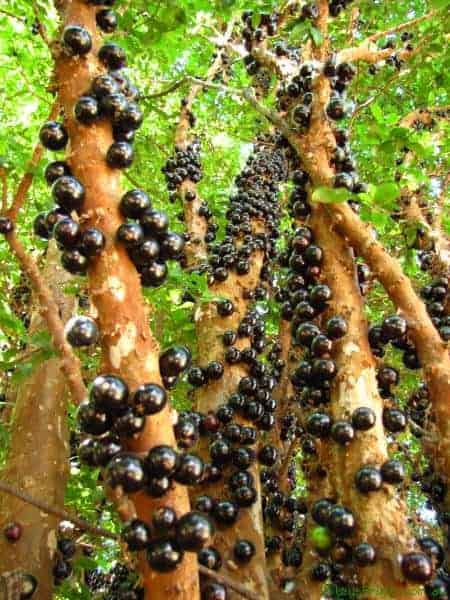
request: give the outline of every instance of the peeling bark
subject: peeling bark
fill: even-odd
[[[54,357],[40,364],[27,379],[17,387],[12,434],[8,461],[1,477],[36,498],[44,500],[56,507],[63,509],[66,482],[68,477],[69,433],[67,425],[67,401],[69,395],[59,357]],[[56,532],[59,519],[43,512],[30,504],[25,503],[11,495],[0,495],[0,532],[7,522],[16,521],[23,527],[23,534],[18,542],[10,543],[0,534],[0,554],[1,558],[0,573],[20,569],[35,576],[39,583],[35,596],[38,600],[45,600],[51,597],[53,586],[52,568],[57,539]],[[72,315],[75,303],[73,296],[64,295],[63,286],[72,278],[59,264],[59,254],[54,243],[50,241],[45,266],[42,274],[54,293],[64,322]],[[30,328],[30,335],[46,328],[46,322],[40,314],[40,308],[37,304],[33,310]]]
[[[363,301],[358,289],[353,256],[343,239],[333,231],[331,220],[322,207],[315,207],[310,224],[317,242],[324,249],[323,277],[334,293],[330,305],[330,314],[339,314],[347,320],[349,331],[335,346],[335,358],[338,368],[338,375],[333,385],[330,409],[333,420],[349,420],[354,410],[362,406],[370,407],[376,413],[376,425],[367,432],[358,432],[354,441],[344,448],[332,442],[327,467],[331,486],[336,492],[338,502],[346,506],[354,513],[357,523],[355,543],[368,542],[376,548],[377,560],[373,566],[358,571],[361,584],[373,591],[361,596],[369,600],[374,600],[380,596],[379,589],[389,590],[390,597],[399,600],[408,600],[412,598],[425,598],[424,593],[418,587],[406,584],[399,569],[401,554],[412,550],[415,543],[407,524],[407,508],[397,489],[391,485],[384,485],[380,491],[367,494],[359,493],[354,484],[355,474],[360,467],[366,465],[381,466],[388,458],[388,449],[382,421],[383,401],[379,395],[376,378],[375,361],[369,347],[367,332],[367,323],[363,310]]]
[[[146,382],[161,383],[159,368],[159,347],[149,328],[148,309],[143,298],[138,274],[124,248],[115,243],[115,234],[122,221],[118,208],[122,192],[120,184],[120,171],[109,168],[105,161],[106,152],[113,140],[110,122],[102,120],[88,127],[80,125],[73,117],[73,108],[80,94],[89,87],[94,76],[103,71],[96,57],[101,41],[98,36],[95,20],[96,9],[79,0],[65,1],[58,4],[65,24],[75,23],[84,27],[90,32],[93,40],[93,50],[84,58],[71,58],[60,55],[57,61],[56,70],[60,100],[65,110],[66,124],[70,137],[68,160],[74,174],[85,185],[86,193],[83,221],[102,230],[106,238],[106,246],[100,257],[93,262],[89,272],[89,284],[92,301],[97,311],[102,340],[103,358],[102,371],[117,373],[126,380],[131,390]],[[147,599],[160,600],[168,597],[179,600],[195,600],[199,596],[198,573],[195,554],[188,553],[176,571],[168,574],[157,573],[150,570],[144,557],[139,561]],[[139,437],[129,443],[130,450],[144,453],[157,444],[176,445],[170,408],[166,407],[163,411],[147,419],[145,429]],[[189,510],[189,497],[185,486],[176,485],[162,499],[153,499],[142,493],[134,495],[133,499],[138,517],[148,522],[154,510],[160,506],[172,506],[180,516]]]
[[[224,348],[221,337],[225,330],[237,328],[247,309],[248,302],[243,298],[244,289],[253,289],[258,285],[260,271],[263,263],[263,252],[253,254],[250,272],[244,276],[238,276],[232,271],[224,283],[217,283],[209,289],[216,296],[225,297],[233,302],[235,310],[231,316],[224,318],[218,315],[214,303],[206,305],[197,316],[196,324],[199,362],[203,365],[215,360],[223,361]],[[219,551],[223,559],[222,573],[232,576],[237,567],[233,562],[232,548],[236,539],[246,539],[252,541],[255,546],[256,552],[249,564],[239,566],[239,578],[244,584],[246,588],[257,593],[261,600],[267,600],[268,594],[265,567],[264,535],[261,502],[261,492],[258,467],[254,465],[250,470],[253,474],[258,495],[258,500],[251,508],[241,509],[237,524],[229,529],[219,530],[214,537],[213,544]],[[219,405],[225,403],[230,395],[236,391],[241,378],[247,375],[247,371],[242,364],[232,365],[224,364],[225,370],[222,378],[201,388],[197,394],[197,407],[201,412],[216,411]],[[202,487],[202,492],[215,497],[223,496],[224,486],[222,481],[217,484]],[[235,346],[242,350],[250,345],[247,337],[236,341]],[[207,461],[209,457],[207,441],[201,445],[201,453]],[[239,600],[239,596],[233,592],[229,593],[229,600]],[[249,425],[243,419],[236,419],[237,422]]]

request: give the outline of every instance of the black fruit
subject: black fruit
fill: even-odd
[[[162,353],[159,359],[159,363],[161,374],[166,377],[174,376],[178,376],[185,370],[189,368],[191,360],[191,353],[185,346],[173,346]]]
[[[85,347],[97,343],[99,336],[99,331],[95,321],[88,317],[82,316],[74,317],[69,320],[66,325],[65,330],[67,340],[73,347]]]
[[[382,465],[381,470],[381,474],[384,482],[392,484],[397,484],[402,483],[405,477],[405,470],[402,462],[395,460],[389,460]]]
[[[147,209],[142,214],[140,222],[143,228],[146,235],[158,237],[165,235],[168,229],[169,224],[169,220],[167,215],[165,212],[151,209]]]
[[[180,463],[180,458],[176,450],[169,446],[165,445],[159,445],[150,449],[144,461],[146,472],[152,477],[160,478],[173,476]]]
[[[222,564],[222,560],[219,552],[213,547],[208,547],[201,549],[197,556],[199,564],[204,566],[209,569],[217,571],[221,568]]]
[[[106,242],[105,236],[99,229],[91,227],[86,229],[82,232],[79,247],[80,252],[87,257],[92,257],[96,256],[101,253],[105,246]]]
[[[376,416],[374,412],[371,408],[367,407],[359,407],[353,412],[352,417],[352,421],[353,427],[357,430],[362,431],[366,431],[373,427],[376,421]]]
[[[10,232],[11,234],[14,229],[14,224],[12,220],[7,217],[0,217],[0,234],[5,235],[9,234]]]
[[[333,424],[331,431],[331,435],[332,439],[341,445],[347,445],[353,441],[355,434],[354,429],[350,422],[346,421],[338,421]]]
[[[99,107],[96,98],[89,96],[82,96],[77,102],[74,109],[74,113],[77,120],[81,123],[85,125],[91,124],[98,118],[99,114]]]
[[[147,265],[142,269],[141,274],[141,282],[144,287],[151,287],[155,288],[161,286],[164,282],[168,274],[168,270],[166,264],[155,260],[151,263]]]
[[[335,506],[331,508],[327,522],[329,529],[339,537],[347,537],[353,533],[355,526],[355,520],[353,514],[347,509],[341,506]]]
[[[113,43],[107,43],[101,47],[99,51],[98,56],[101,62],[110,70],[116,70],[124,68],[126,65],[126,55],[124,50],[117,45]]]
[[[84,27],[73,25],[71,25],[64,28],[62,36],[63,47],[72,55],[85,55],[92,49],[92,39],[90,34]]]
[[[55,181],[52,187],[52,194],[57,204],[58,204],[69,212],[78,210],[82,207],[85,196],[85,189],[81,182],[72,176],[62,176]]]
[[[106,155],[106,161],[108,165],[112,168],[124,169],[129,167],[132,163],[134,158],[134,152],[132,146],[126,142],[121,141],[119,142],[114,142],[109,148]]]
[[[61,255],[61,263],[64,268],[69,272],[73,274],[82,275],[86,273],[88,268],[88,261],[86,257],[77,249],[72,249],[70,250],[65,250]]]
[[[56,151],[64,149],[68,141],[68,135],[64,126],[60,123],[53,121],[49,121],[42,126],[40,130],[39,137],[42,144],[45,148]]]
[[[343,317],[339,316],[335,316],[330,318],[326,325],[326,329],[328,337],[332,339],[339,339],[345,336],[348,330],[348,325],[346,321]]]
[[[201,600],[227,600],[228,596],[227,589],[223,584],[211,582],[209,582],[202,586],[201,593]]]
[[[111,460],[107,467],[107,479],[112,487],[122,486],[124,493],[133,493],[142,489],[145,482],[145,471],[141,460],[137,456],[127,453],[119,453]]]
[[[252,559],[255,554],[256,550],[254,545],[251,541],[242,539],[241,540],[237,540],[233,548],[233,553],[235,560],[239,563],[244,564],[248,563]]]
[[[381,487],[383,482],[380,470],[377,468],[372,466],[366,465],[358,470],[355,476],[355,484],[358,490],[363,493],[367,493],[379,490]]]
[[[353,548],[353,559],[357,565],[361,567],[365,567],[371,565],[375,562],[376,558],[376,554],[375,550],[373,546],[367,543],[361,543]]]
[[[147,559],[149,564],[155,571],[162,572],[169,572],[175,570],[176,568],[181,562],[183,558],[183,553],[174,540],[164,538],[153,540],[149,545],[147,551]]]
[[[178,521],[176,527],[176,536],[177,542],[182,549],[186,551],[197,552],[201,550],[210,540],[214,533],[214,528],[212,523],[208,517],[203,513],[192,511],[182,516]]]
[[[383,412],[383,424],[387,430],[393,433],[397,433],[405,430],[407,425],[407,419],[406,415],[402,410],[394,408],[386,408]]]
[[[157,384],[150,384],[142,384],[135,392],[133,398],[137,411],[145,415],[150,415],[158,413],[163,409],[167,402],[167,395],[164,389]]]
[[[135,519],[123,528],[121,535],[123,539],[128,546],[129,550],[134,551],[140,551],[145,549],[149,545],[151,537],[150,529],[146,523],[138,519]]]
[[[117,231],[117,240],[124,245],[128,249],[136,248],[141,245],[144,239],[144,233],[142,227],[137,223],[123,223]]]
[[[153,513],[152,518],[152,524],[154,528],[157,533],[163,535],[167,535],[175,526],[177,522],[177,516],[174,510],[169,507],[160,507]]]
[[[96,22],[98,26],[102,31],[106,33],[110,33],[114,32],[117,27],[117,17],[114,11],[107,9],[103,9],[96,12]]]
[[[79,224],[69,217],[59,220],[55,226],[53,232],[55,238],[60,248],[71,248],[77,245],[80,239],[81,233],[81,229]]]
[[[10,522],[5,526],[3,530],[3,534],[6,539],[11,542],[16,542],[21,538],[22,534],[22,526],[17,522]]]
[[[431,561],[426,554],[418,552],[412,552],[403,555],[401,563],[402,572],[406,579],[419,583],[426,583],[432,576],[433,570]]]
[[[110,416],[104,412],[97,410],[92,402],[86,401],[80,404],[78,412],[78,419],[83,432],[93,435],[101,435],[107,432],[111,428],[112,422]]]
[[[148,195],[143,191],[136,188],[125,193],[122,197],[120,203],[120,210],[124,217],[135,219],[139,219],[147,209],[151,209],[151,203]]]
[[[60,177],[66,175],[71,175],[71,171],[69,165],[64,161],[55,161],[48,164],[44,172],[44,176],[48,184],[50,185]]]
[[[128,406],[128,402],[129,392],[127,384],[119,377],[114,375],[99,375],[94,380],[90,392],[90,399],[94,402],[96,409],[112,415],[119,415],[125,412]]]

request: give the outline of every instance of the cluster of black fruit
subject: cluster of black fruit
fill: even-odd
[[[329,7],[330,15],[334,17],[336,17],[351,4],[353,0],[329,0]]]
[[[393,53],[385,59],[386,64],[391,66],[400,71],[405,64],[405,61],[400,56],[400,52],[410,52],[415,48],[411,42],[413,38],[413,34],[405,31],[400,34],[400,39],[403,44],[402,48]],[[397,36],[394,34],[390,34],[385,40],[384,44],[382,44],[381,49],[385,50],[390,49],[395,50],[397,47]],[[374,64],[369,66],[368,70],[370,74],[374,75],[378,72],[379,68],[378,64]]]
[[[305,62],[299,66],[297,74],[293,76],[289,82],[283,82],[277,91],[277,108],[284,112],[289,112],[292,123],[297,127],[304,129],[309,126],[311,113],[311,105],[313,101],[313,91],[314,81],[318,74],[317,68],[313,63]]]
[[[84,581],[91,593],[102,593],[103,600],[143,600],[144,596],[144,589],[136,586],[136,575],[124,564],[117,562],[108,572],[104,573],[100,569],[86,570],[84,574]]]
[[[385,346],[389,344],[403,352],[403,362],[405,366],[410,369],[420,369],[420,364],[415,347],[408,335],[408,325],[406,320],[399,315],[392,315],[385,318],[383,322],[380,326],[376,325],[370,327],[369,332],[369,341],[373,355],[382,358],[385,353]],[[378,376],[379,384],[382,389],[388,388],[391,385],[396,385],[398,382],[398,373],[395,375],[387,371],[385,372],[380,372]]]
[[[283,138],[277,135],[262,137],[255,145],[254,151],[240,175],[235,179],[236,191],[230,198],[229,206],[226,213],[227,223],[223,240],[219,243],[209,246],[209,263],[207,270],[211,282],[216,281],[224,282],[232,269],[239,275],[245,275],[250,271],[251,257],[254,252],[263,250],[268,257],[275,255],[275,242],[279,234],[278,229],[279,222],[278,191],[280,183],[287,179],[287,165],[286,150]],[[265,231],[254,233],[254,222],[259,223]],[[268,149],[266,144],[275,144],[275,148]]]
[[[450,291],[449,286],[450,280],[450,276],[443,276],[435,279],[428,285],[424,286],[421,290],[421,297],[425,300],[427,311],[431,318],[433,323],[438,330],[443,341],[450,341]]]
[[[117,240],[125,246],[132,261],[140,274],[142,285],[146,287],[157,287],[163,284],[168,274],[167,260],[182,260],[185,243],[184,236],[168,230],[169,222],[167,213],[153,208],[147,194],[143,190],[135,189],[125,193],[120,202],[120,211],[127,221],[120,226],[117,232]]]
[[[247,72],[251,75],[256,74],[261,65],[254,59],[250,55],[254,45],[257,45],[267,38],[276,35],[278,26],[278,16],[275,12],[274,14],[262,13],[258,16],[253,13],[253,11],[248,10],[243,12],[242,16],[242,20],[244,27],[242,31],[242,36],[244,41],[244,45],[249,55],[245,62],[247,68]]]
[[[48,164],[45,171],[45,178],[48,184],[52,186],[52,195],[57,205],[54,209],[47,212],[38,214],[34,222],[34,233],[45,240],[54,237],[61,250],[61,262],[65,269],[74,274],[83,274],[87,271],[90,259],[100,254],[105,245],[105,237],[99,229],[91,227],[83,229],[77,220],[73,217],[75,213],[81,213],[85,196],[85,189],[82,183],[72,175],[69,165],[64,161],[55,161]],[[54,122],[45,124],[41,131],[41,140],[44,139],[46,147],[48,147],[48,133],[52,136],[56,132],[64,132],[65,145],[67,141],[67,135],[63,126]]]
[[[188,180],[198,184],[202,177],[202,167],[200,159],[200,144],[197,139],[184,150],[180,148],[175,148],[175,155],[167,160],[165,166],[163,166],[162,171],[165,175],[167,186],[170,191],[176,190],[184,182]],[[189,197],[185,199],[189,202],[195,199],[194,198]]]
[[[76,541],[70,537],[59,537],[57,543],[57,551],[53,568],[54,585],[59,585],[66,579],[71,576],[72,572],[73,572],[72,561],[75,556],[77,549]]]

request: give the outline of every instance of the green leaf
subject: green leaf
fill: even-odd
[[[320,47],[323,43],[324,39],[322,34],[319,29],[318,29],[312,25],[309,29],[309,33],[316,47]]]
[[[318,187],[314,191],[312,195],[312,201],[316,203],[332,204],[333,203],[342,203],[346,201],[350,198],[352,194],[347,190],[343,188]]]
[[[436,9],[442,9],[450,5],[450,0],[431,0],[431,6]]]
[[[400,192],[399,188],[397,184],[393,182],[388,182],[376,187],[376,190],[374,196],[374,201],[379,205],[387,209],[392,210],[398,206],[396,200],[398,197]]]

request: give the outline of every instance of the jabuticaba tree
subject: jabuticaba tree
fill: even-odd
[[[50,120],[38,126],[40,140],[17,201],[8,209],[8,185],[16,176],[2,168],[1,234],[33,286],[67,383],[76,418],[69,421],[77,445],[69,487],[81,473],[83,493],[69,503],[84,512],[83,497],[89,496],[101,514],[109,499],[117,512],[106,530],[76,519],[77,532],[62,541],[46,575],[18,557],[16,575],[5,576],[17,597],[48,598],[51,578],[55,578],[57,599],[91,595],[108,599],[195,600],[362,598],[449,598],[450,575],[446,569],[449,501],[450,437],[449,280],[442,270],[429,281],[406,261],[400,226],[386,216],[400,193],[393,154],[409,145],[420,153],[427,142],[408,133],[409,122],[394,128],[402,116],[430,105],[445,119],[444,0],[410,1],[397,6],[336,0],[271,2],[223,3],[183,2],[172,1],[149,7],[139,1],[57,0],[48,17],[33,11],[32,32],[50,47],[55,73],[49,84],[31,77],[35,91],[57,96]],[[63,266],[74,278],[66,292],[87,288],[90,305],[66,326],[36,256],[34,236],[57,241]],[[11,502],[1,548],[20,550],[32,530],[42,531],[41,512],[56,513],[27,491],[24,465],[7,480],[17,482],[17,490],[0,483]],[[0,15],[24,35],[31,15],[27,3],[12,2]],[[435,254],[448,243],[444,177],[441,173],[439,236]],[[53,472],[67,472],[67,455],[49,440]],[[13,66],[22,61],[27,85],[33,70],[10,40]],[[411,162],[402,164],[406,187],[422,180]],[[51,194],[38,184],[43,148],[53,154],[41,179]],[[47,498],[60,505],[64,481]],[[422,268],[443,262],[421,254]],[[20,453],[13,429],[10,453]],[[27,443],[37,427],[30,418]],[[130,73],[140,81],[142,92],[130,81]],[[445,148],[445,124],[438,147]],[[0,327],[9,325],[0,310]]]

